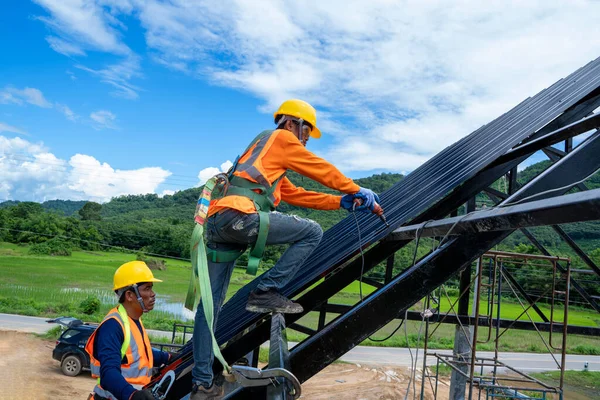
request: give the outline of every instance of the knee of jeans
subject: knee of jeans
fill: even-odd
[[[317,223],[316,222],[312,222],[311,231],[311,238],[318,243],[321,239],[323,235],[323,230],[321,226]]]

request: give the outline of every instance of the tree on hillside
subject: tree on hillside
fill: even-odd
[[[22,202],[11,208],[11,212],[14,217],[21,218],[28,218],[32,216],[43,214],[45,212],[42,207],[41,204],[33,202]]]
[[[98,203],[92,202],[87,202],[78,212],[82,219],[83,220],[90,220],[99,221],[102,219],[101,216],[102,205]]]

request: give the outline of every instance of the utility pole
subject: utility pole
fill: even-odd
[[[469,370],[467,363],[471,360],[471,346],[473,335],[472,327],[466,324],[462,326],[459,324],[455,326],[455,336],[453,353],[456,361],[462,361],[466,362],[458,367],[463,373],[468,374]],[[468,265],[460,274],[460,281],[458,311],[458,315],[468,315],[470,291],[471,271],[471,265]],[[451,400],[464,400],[465,396],[467,380],[464,376],[453,370],[452,369],[449,398]],[[475,196],[467,202],[466,214],[476,209]]]

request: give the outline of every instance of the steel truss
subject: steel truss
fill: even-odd
[[[480,211],[463,217],[463,224],[470,224],[477,229],[465,229],[457,235],[448,235],[453,232],[446,231],[448,240],[413,266],[404,271],[383,287],[366,298],[346,313],[341,315],[293,349],[290,354],[291,369],[301,382],[306,380],[381,328],[446,281],[460,269],[465,267],[517,229],[529,226],[599,219],[595,211],[589,211],[597,206],[600,190],[596,190],[551,198],[546,194],[565,185],[566,170],[570,171],[573,180],[582,179],[598,169],[600,161],[595,157],[587,157],[597,152],[596,146],[600,145],[600,133],[592,136],[573,151],[502,203],[506,206],[498,210]],[[353,278],[352,269],[362,266],[359,258],[298,299],[304,307],[321,305],[312,303],[315,294],[334,286],[340,290],[349,284],[348,280]],[[387,254],[382,257],[375,250],[398,244],[404,245],[410,241],[401,237],[397,240],[389,239],[381,242],[371,250],[365,253],[364,272],[387,258]],[[262,392],[246,390],[235,398],[259,398]],[[443,223],[425,221],[421,226],[438,225]],[[288,316],[288,322],[295,322],[298,317]],[[453,220],[453,227],[459,225],[460,221]],[[246,335],[244,339],[249,340],[253,335]],[[534,201],[532,195],[543,200]],[[550,332],[555,323],[550,321]],[[410,228],[400,228],[397,233]],[[477,224],[472,221],[487,222]],[[561,328],[568,329],[565,323]]]
[[[600,143],[594,135],[573,150],[572,137],[599,126],[599,117],[591,113],[600,106],[600,59],[597,59],[533,97],[525,100],[510,111],[444,150],[380,197],[393,231],[407,224],[420,224],[454,214],[469,200],[468,212],[475,209],[474,196],[486,189],[513,211],[528,201],[527,197],[552,190],[585,178],[598,168],[597,160],[590,159],[591,148]],[[378,220],[369,216],[358,216],[364,239],[360,243],[355,233],[354,219],[347,218],[325,233],[322,243],[303,266],[303,273],[284,289],[284,295],[295,296],[305,310],[304,314],[285,316],[285,326],[307,333],[310,337],[290,351],[289,358],[284,353],[277,363],[291,366],[290,370],[302,383],[398,316],[505,238],[516,229],[531,225],[523,218],[504,225],[505,230],[493,231],[463,232],[459,235],[448,235],[443,244],[395,277],[393,269],[394,253],[415,239],[383,240],[392,232],[382,228]],[[270,337],[270,316],[260,316],[243,311],[248,293],[258,284],[256,279],[241,290],[224,306],[216,332],[217,341],[222,344],[224,357],[232,363],[256,349]],[[369,281],[379,289],[339,316],[327,324],[325,314],[331,305],[327,304],[330,298],[382,262],[387,262],[384,282]],[[519,190],[516,178],[518,165],[533,153],[564,140],[565,148],[553,166]],[[167,369],[176,371],[177,379],[167,399],[179,399],[188,394],[191,387],[192,348],[189,342],[183,349],[177,363]],[[548,199],[563,193],[555,191],[532,199],[541,207],[553,201],[571,221],[587,219],[584,210],[576,204],[560,205],[560,199]],[[303,327],[297,321],[307,313],[320,310],[322,314],[317,327]],[[263,388],[233,392],[228,398],[264,398],[267,394]],[[506,175],[508,179],[508,194],[489,189],[492,183]],[[540,211],[537,224],[558,224],[564,222]],[[594,300],[582,286],[573,282],[574,289],[592,304]],[[459,315],[446,317],[454,323],[469,317],[459,308]],[[536,326],[540,329],[561,329],[547,322]],[[464,274],[462,281],[468,284],[470,274]],[[364,250],[364,260],[358,256],[360,250]],[[557,263],[557,269],[566,268]]]

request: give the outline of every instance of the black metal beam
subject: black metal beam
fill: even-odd
[[[399,242],[381,242],[365,253],[364,266],[362,264],[361,258],[357,257],[321,283],[313,288],[298,299],[296,301],[302,305],[304,309],[303,313],[295,314],[287,314],[285,317],[287,326],[291,328],[293,323],[297,321],[309,312],[324,303],[330,298],[332,294],[339,292],[354,281],[360,274],[361,270],[365,273],[369,271],[396,251],[411,241]],[[264,342],[268,336],[269,332],[269,323],[263,322],[245,334],[243,338],[229,342],[223,351],[223,354],[227,360],[237,360],[245,354],[245,349],[258,346]]]
[[[561,227],[557,225],[553,225],[553,228],[557,233],[571,248],[596,274],[600,276],[600,269],[589,257],[577,244]]]
[[[395,255],[392,255],[386,259],[386,269],[384,281],[386,284],[390,282],[392,278],[393,274],[393,270],[394,264]]]
[[[554,162],[555,162],[565,156],[567,153],[563,151],[550,146],[542,149],[543,152]]]
[[[339,268],[337,273],[305,294],[298,300],[305,310],[303,314],[294,314],[286,316],[287,325],[294,322],[341,290],[353,281],[360,275],[361,270],[365,273],[411,241],[379,242],[365,253],[365,262],[363,270],[360,257],[356,258],[348,264]],[[556,187],[551,179],[558,174],[564,176],[565,166],[571,167],[570,163],[565,163],[584,148],[588,147],[590,138],[576,149],[567,157],[559,163],[551,167],[541,175],[546,176],[552,171],[550,178],[536,178],[516,194],[521,198],[545,190]],[[224,354],[227,359],[237,359],[245,354],[245,349],[258,346],[265,340],[268,334],[268,328],[262,324],[244,335],[243,340],[231,341],[224,350]],[[440,215],[445,215],[457,208],[460,204],[456,198],[451,207],[448,201],[423,213],[418,219],[424,220]],[[577,176],[588,167],[587,163],[581,163],[573,168],[577,173],[572,175],[571,179],[578,179]],[[576,116],[578,112],[588,112],[592,110],[577,107],[571,111],[570,116]],[[476,190],[471,188],[469,192],[474,191],[473,195],[484,187],[486,182],[480,182]],[[458,196],[465,193],[458,190],[448,197]],[[487,181],[488,185],[495,180],[490,174]],[[498,232],[497,235],[500,239],[504,238],[504,232]],[[596,100],[600,106],[600,97],[595,97]],[[559,183],[562,182],[562,178],[555,181]],[[473,181],[472,187],[478,185]],[[586,157],[581,157],[587,161],[590,160]],[[514,166],[507,166],[508,170]],[[456,265],[449,261],[449,265]],[[314,336],[321,336],[320,333]],[[426,284],[422,282],[418,285]],[[326,332],[326,328],[321,332]],[[488,170],[489,174],[493,173]]]
[[[371,278],[365,277],[362,278],[362,283],[370,285],[378,289],[384,286],[383,284]]]
[[[282,313],[276,313],[272,315],[271,322],[271,330],[269,346],[269,368],[281,368],[289,370],[290,366],[289,354],[287,337],[285,327],[286,329],[285,320]],[[278,385],[268,385],[267,390],[267,399],[272,400],[286,400],[289,389],[287,382],[284,378],[277,378]]]
[[[568,138],[565,141],[564,146],[564,150],[567,154],[568,153],[573,149],[573,138]]]
[[[536,322],[535,326],[530,321],[520,320],[500,319],[500,328],[509,328],[519,330],[533,331],[537,329],[544,332],[549,332],[551,325],[549,322]],[[456,324],[460,323],[463,325],[475,325],[475,318],[467,315],[446,314],[442,313],[433,316],[428,319],[430,323]],[[584,326],[568,325],[567,329],[569,334],[573,334],[595,336],[600,336],[600,328],[596,327]],[[338,304],[328,304],[327,311],[333,313],[342,314],[351,310],[353,306]],[[480,316],[478,326],[491,326],[495,327],[498,323],[497,319]],[[407,320],[416,321],[422,321],[421,313],[417,311],[407,311]],[[552,326],[553,332],[562,332],[562,324],[558,324],[554,323]],[[397,315],[396,319],[404,319],[404,312]]]
[[[371,295],[349,312],[339,317],[326,326],[321,332],[309,338],[293,349],[291,356],[292,369],[300,381],[304,381],[382,327],[420,299],[449,279],[456,271],[467,266],[475,259],[508,236],[513,230],[499,232],[487,231],[474,234],[466,233],[451,240],[424,258],[416,265],[408,269],[383,288]],[[571,181],[580,179],[596,169],[599,159],[596,146],[600,143],[598,133],[582,143],[579,147],[507,199],[506,203],[528,200],[533,194],[548,197],[549,191],[565,185],[567,171]]]
[[[308,335],[312,335],[316,333],[317,333],[317,331],[302,325],[295,323],[289,324],[289,328],[294,330]],[[324,303],[324,307],[322,308],[326,309],[326,303]],[[323,327],[325,325],[324,321],[323,323]]]
[[[491,187],[487,187],[483,189],[486,193],[495,197],[503,200],[507,198],[508,196],[508,194],[502,192]]]
[[[580,284],[571,276],[571,284],[580,295],[598,312],[600,312],[600,306]],[[548,256],[553,256],[548,251],[535,237],[530,231],[525,228],[522,228],[521,231],[533,245],[545,255]],[[557,268],[562,272],[566,272],[566,269],[557,261]]]
[[[459,291],[460,295],[458,301],[458,314],[468,314],[469,306],[469,302],[471,281],[471,277],[472,269],[470,263],[462,269],[459,274]],[[476,197],[474,196],[468,200],[466,206],[466,213],[473,213],[476,209]]]
[[[533,152],[521,156],[507,161],[501,162],[494,161],[484,169],[455,189],[435,206],[422,213],[419,217],[414,219],[411,223],[417,223],[433,219],[437,219],[447,215],[461,205],[467,199],[472,197],[514,168],[527,159]],[[571,107],[558,117],[537,132],[530,136],[529,140],[533,140],[581,119],[588,115],[600,106],[600,89],[594,90],[594,92],[577,104]]]
[[[328,325],[318,334],[307,339],[292,350],[290,354],[292,370],[300,381],[304,382],[324,367],[334,361],[392,320],[399,314],[449,279],[456,271],[456,267],[449,268],[449,266],[466,266],[496,243],[498,239],[504,239],[509,233],[484,232],[476,235],[466,234],[450,241],[393,280],[391,283],[367,298],[350,312],[339,317]]]
[[[533,140],[528,141],[520,146],[516,147],[497,159],[494,163],[498,165],[521,156],[533,153],[544,148],[568,139],[596,128],[600,128],[600,112],[581,119],[556,130],[545,134]]]
[[[535,300],[528,295],[525,290],[518,282],[514,277],[510,271],[508,271],[501,263],[501,268],[503,272],[505,277],[512,285],[512,286],[516,288],[527,301],[530,305],[542,319],[545,322],[550,322],[550,321],[543,312],[537,305]]]
[[[509,178],[509,183],[508,194],[512,194],[516,192],[518,190],[519,186],[517,179],[518,175],[518,168],[515,166],[510,170],[508,174]]]
[[[421,225],[412,225],[400,228],[390,234],[386,240],[407,240],[413,237],[418,229],[421,237],[442,237],[448,234],[453,235],[491,231],[500,231],[525,227],[548,225],[594,220],[600,220],[600,188],[587,191],[536,201],[479,211],[466,215],[428,223],[423,229]]]

